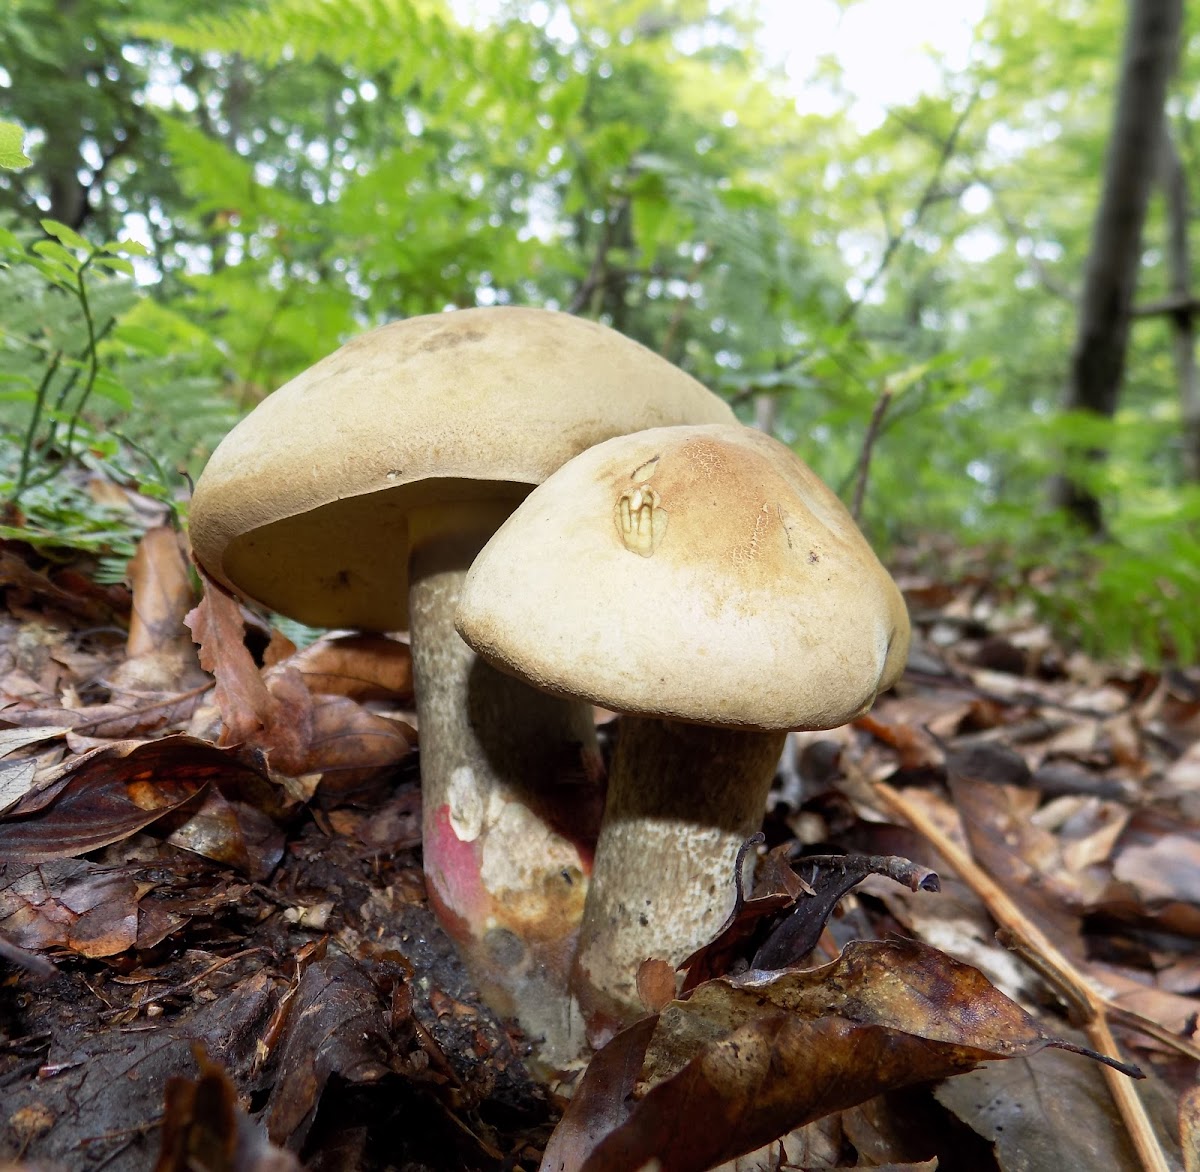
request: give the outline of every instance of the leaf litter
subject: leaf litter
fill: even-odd
[[[95,586],[88,564],[55,565],[16,542],[0,555],[0,1085],[0,1158],[40,1167],[136,1169],[446,1168],[659,1169],[1184,1167],[1196,1168],[1200,911],[1200,672],[1105,665],[1064,649],[981,575],[956,586],[912,572],[903,580],[918,635],[906,680],[853,727],[790,737],[756,854],[755,881],[718,937],[675,972],[653,961],[638,976],[647,1014],[576,1071],[548,1087],[529,1075],[530,1040],[483,1005],[424,901],[410,655],[400,639],[333,632],[301,651],[210,581],[198,599],[180,540],[166,527],[149,530],[130,569],[130,588]],[[1140,1125],[1113,1089],[1129,1077],[1068,1051],[1089,1046],[1149,1076],[1135,1085]]]

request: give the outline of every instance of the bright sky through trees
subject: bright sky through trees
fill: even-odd
[[[940,72],[934,55],[943,55],[951,68],[964,64],[970,51],[973,28],[986,10],[985,0],[862,0],[843,9],[835,0],[761,0],[767,56],[773,61],[783,61],[803,111],[829,112],[834,105],[827,85],[811,80],[823,57],[831,56],[841,65],[847,90],[856,98],[854,116],[863,129],[878,124],[887,105],[908,102],[919,92],[936,88]]]

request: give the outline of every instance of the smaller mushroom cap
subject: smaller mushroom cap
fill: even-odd
[[[790,449],[760,432],[736,425],[661,427],[603,442],[571,460],[540,485],[504,523],[472,564],[461,597],[456,623],[465,640],[490,662],[550,692],[581,697],[615,710],[709,725],[759,729],[830,728],[859,715],[902,673],[911,629],[902,596],[839,499]]]

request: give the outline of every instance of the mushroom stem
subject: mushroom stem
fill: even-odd
[[[606,807],[582,923],[573,985],[594,1044],[642,1014],[636,987],[637,968],[649,957],[662,958],[675,966],[716,934],[735,904],[735,857],[747,838],[761,828],[767,797],[787,732],[714,728],[628,715],[621,718]]]
[[[422,781],[424,861],[430,904],[455,942],[484,998],[499,1012],[515,1016],[532,1039],[544,1038],[539,1054],[549,1062],[578,1048],[578,1023],[571,1020],[568,985],[600,808],[601,769],[591,705],[547,696],[480,660],[454,631],[453,620],[464,574],[490,531],[473,538],[445,537],[426,540],[411,555],[409,600]],[[567,828],[579,838],[564,837]]]

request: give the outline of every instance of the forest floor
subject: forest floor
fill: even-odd
[[[98,585],[88,559],[51,560],[20,542],[0,546],[0,1167],[76,1170],[495,1169],[635,1169],[652,1153],[669,1169],[699,1169],[788,1131],[737,1168],[904,1167],[981,1170],[1200,1168],[1197,1019],[1200,989],[1200,672],[1098,662],[1065,647],[980,571],[952,582],[901,571],[916,635],[906,677],[866,718],[833,732],[794,735],[776,781],[756,888],[721,939],[692,966],[693,1002],[724,1026],[719,1038],[666,995],[582,1077],[545,1086],[528,1073],[529,1041],[483,1006],[426,904],[419,847],[420,795],[408,650],[400,640],[323,638],[303,651],[213,589],[198,612],[182,545],[170,528],[150,528],[124,586]],[[766,940],[790,947],[784,967],[748,986],[747,961]],[[1059,1044],[1101,1051],[1141,1069],[1140,1081]]]

